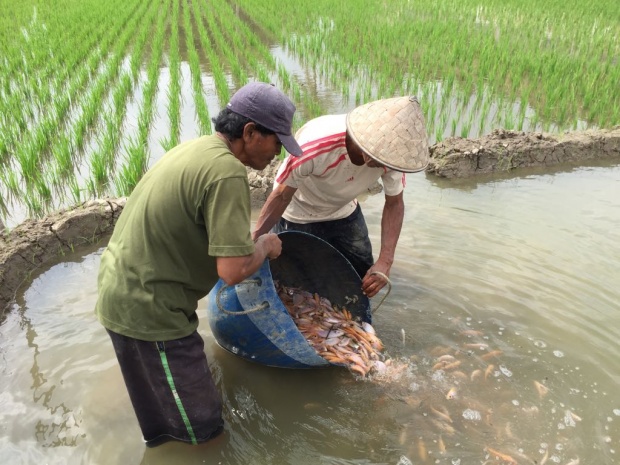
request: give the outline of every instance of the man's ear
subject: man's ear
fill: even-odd
[[[247,136],[248,139],[252,137],[256,131],[256,124],[253,122],[248,122],[244,127],[243,132],[244,140]]]

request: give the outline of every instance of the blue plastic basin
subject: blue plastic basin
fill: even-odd
[[[297,328],[277,293],[274,280],[288,287],[297,287],[329,299],[335,305],[347,308],[353,316],[371,322],[369,299],[361,291],[361,279],[347,259],[331,245],[317,237],[303,232],[287,231],[279,234],[282,244],[282,253],[277,259],[265,261],[257,273],[235,286],[227,286],[221,279],[208,295],[207,314],[210,327],[218,344],[225,349],[245,359],[269,366],[288,368],[310,368],[327,366],[331,364],[318,355]]]

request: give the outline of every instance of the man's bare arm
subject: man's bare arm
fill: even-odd
[[[276,258],[280,255],[282,246],[281,241],[276,234],[266,234],[258,238],[255,244],[255,250],[253,254],[239,257],[217,257],[217,271],[220,278],[228,285],[232,285],[237,284],[256,272],[264,262],[266,258],[272,259]]]
[[[381,223],[381,249],[378,259],[363,278],[362,287],[363,292],[369,297],[373,297],[382,288],[387,284],[384,278],[379,275],[372,275],[373,272],[379,272],[388,276],[393,263],[396,247],[402,227],[404,216],[404,207],[403,192],[395,196],[385,196],[385,201]]]
[[[291,201],[297,189],[284,185],[279,185],[271,193],[260,211],[256,226],[251,238],[255,240],[260,236],[269,232],[274,225],[279,221],[282,215]]]

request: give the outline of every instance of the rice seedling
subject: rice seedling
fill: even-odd
[[[119,196],[128,196],[137,184],[141,177],[144,171],[146,163],[147,155],[146,147],[134,139],[129,141],[128,145],[124,149],[127,159],[126,163],[122,166],[116,180],[116,190]]]
[[[168,97],[168,115],[170,127],[170,132],[168,146],[174,146],[179,143],[180,129],[181,85],[179,45],[179,0],[174,0],[172,6],[171,32],[169,37],[168,52],[170,75],[170,86],[167,91]]]
[[[193,98],[196,106],[196,114],[201,130],[202,134],[211,134],[211,123],[209,119],[209,115],[208,110],[203,92],[202,78],[200,66],[200,60],[197,49],[194,44],[194,39],[191,21],[191,12],[188,1],[184,0],[184,15],[183,15],[187,49],[192,77]]]
[[[143,90],[143,98],[141,110],[138,116],[136,136],[129,139],[124,148],[126,159],[117,176],[114,183],[117,193],[122,196],[127,195],[131,192],[147,168],[148,157],[148,136],[151,123],[155,111],[154,98],[157,90],[159,75],[159,69],[163,53],[164,34],[166,22],[166,16],[171,0],[166,0],[163,8],[159,9],[155,28],[156,34],[153,39],[151,55],[147,71],[147,81]]]

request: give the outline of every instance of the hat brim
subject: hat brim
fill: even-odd
[[[355,144],[372,159],[385,166],[396,171],[410,173],[421,171],[425,169],[429,162],[429,148],[423,114],[419,103],[414,96],[404,96],[374,101],[357,107],[347,114],[346,121],[347,132]]]
[[[397,165],[390,162],[392,161],[385,159],[381,159],[375,156],[371,153],[365,151],[365,153],[376,162],[385,167],[402,173],[414,173],[424,171],[427,167],[430,161],[426,161],[426,163],[418,167],[412,168],[401,165]]]
[[[287,135],[276,133],[278,138],[288,153],[294,156],[301,156],[303,153],[303,151],[295,139],[293,135]]]

